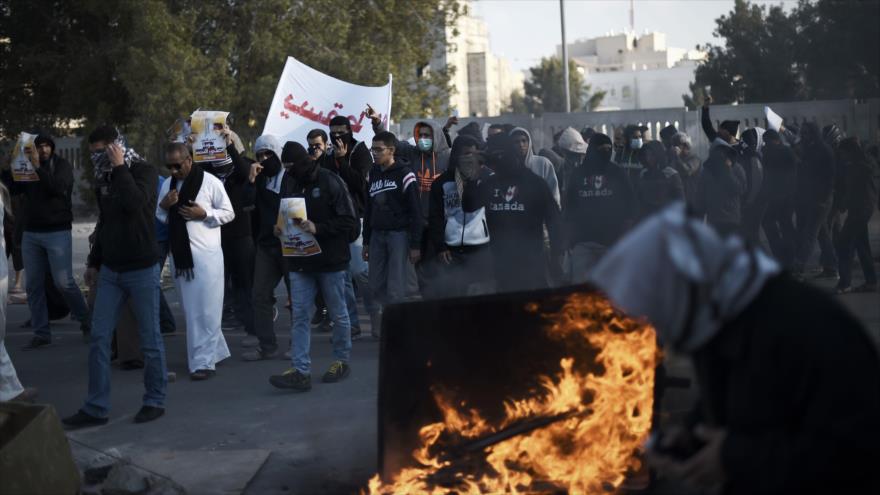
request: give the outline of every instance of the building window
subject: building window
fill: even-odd
[[[622,98],[626,99],[630,99],[632,96],[632,92],[630,86],[623,86],[621,93]]]

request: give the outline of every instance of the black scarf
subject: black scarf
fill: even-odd
[[[187,226],[187,220],[182,217],[178,210],[181,205],[188,206],[190,201],[194,201],[203,183],[204,172],[202,168],[194,164],[182,187],[178,193],[178,202],[169,209],[169,232],[170,248],[173,258],[175,270],[175,277],[184,276],[187,281],[191,280],[195,277],[193,270],[194,266]],[[169,190],[177,190],[178,180],[172,176]]]

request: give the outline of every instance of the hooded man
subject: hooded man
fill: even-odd
[[[316,254],[287,257],[292,299],[292,322],[291,326],[292,360],[291,368],[282,374],[270,377],[270,382],[273,386],[302,392],[311,389],[310,322],[315,311],[314,301],[319,287],[333,323],[333,346],[334,360],[322,378],[325,383],[337,382],[348,376],[351,345],[349,313],[346,304],[346,284],[350,254],[349,243],[360,234],[360,225],[346,185],[340,176],[311,160],[300,143],[288,142],[282,156],[284,163],[290,163],[290,186],[282,194],[283,198],[304,198],[307,219],[286,219],[300,229],[314,237],[321,251]],[[284,235],[282,231],[276,228],[276,235]]]
[[[556,175],[559,185],[560,197],[566,195],[566,190],[569,184],[569,177],[582,162],[587,150],[587,145],[578,131],[568,126],[560,135],[557,144],[557,148],[563,160],[560,166],[556,171]]]
[[[519,127],[515,127],[510,133],[519,152],[527,168],[543,179],[558,205],[560,204],[560,192],[555,170],[549,159],[534,154],[532,147],[531,137],[529,133],[526,129]]]
[[[639,153],[645,142],[643,133],[649,128],[638,125],[627,125],[623,130],[622,139],[623,148],[619,153],[614,156],[614,160],[618,165],[624,169],[634,188],[635,188],[643,167],[639,159]]]
[[[282,194],[289,186],[289,177],[281,163],[282,143],[276,135],[266,134],[257,138],[254,149],[258,163],[252,164],[249,180],[254,185],[257,226],[253,295],[254,330],[260,343],[255,349],[242,353],[242,359],[246,361],[255,361],[275,358],[279,354],[277,340],[274,330],[275,287],[287,276],[287,268],[282,255],[281,244],[275,232]]]
[[[156,217],[169,225],[169,240],[174,277],[186,319],[188,364],[191,380],[204,380],[214,376],[216,363],[231,356],[221,329],[224,282],[223,250],[221,240],[221,226],[233,221],[235,214],[223,183],[212,174],[206,174],[200,166],[194,166],[190,150],[180,142],[166,145],[165,158],[172,177],[163,184],[159,195],[162,199],[156,209]]]
[[[634,193],[624,171],[611,161],[612,152],[612,141],[606,134],[593,134],[584,162],[571,175],[571,185],[564,198],[563,215],[566,237],[570,247],[570,273],[573,284],[585,282],[589,272],[612,244],[632,226],[636,213],[636,203]]]
[[[850,313],[818,289],[797,282],[782,274],[779,266],[756,248],[746,247],[740,237],[722,237],[697,219],[687,217],[684,204],[676,203],[642,223],[609,252],[590,277],[617,307],[634,317],[644,317],[653,325],[663,346],[692,358],[699,391],[698,403],[685,423],[662,430],[649,447],[648,462],[664,477],[699,493],[752,494],[808,493],[877,493],[880,488],[880,475],[874,465],[880,451],[880,369],[876,347],[863,326]]]
[[[531,290],[548,286],[548,267],[553,278],[558,276],[560,255],[562,247],[559,209],[545,182],[527,168],[510,135],[499,134],[491,137],[487,143],[488,160],[495,174],[480,184],[482,201],[486,206],[488,230],[493,238],[490,244],[494,261],[496,287],[498,291]],[[549,268],[543,256],[545,227],[549,236],[551,265]],[[579,140],[579,133],[571,128]]]
[[[689,204],[693,202],[696,195],[697,187],[702,165],[701,159],[693,153],[693,148],[691,139],[685,132],[679,132],[672,137],[672,146],[670,150],[671,166],[675,168],[682,180],[686,199]]]
[[[38,134],[28,157],[39,179],[33,182],[15,182],[7,171],[7,182],[13,195],[21,195],[23,199],[23,234],[21,246],[26,278],[27,302],[29,307],[34,336],[24,350],[38,349],[51,343],[51,335],[45,285],[49,274],[63,296],[72,314],[80,323],[83,334],[87,337],[89,330],[89,311],[82,294],[73,277],[72,260],[72,191],[74,183],[73,168],[64,158],[55,154],[55,144],[51,137],[45,134]]]
[[[793,221],[794,209],[794,197],[797,180],[797,158],[792,149],[784,144],[779,133],[769,129],[764,135],[764,145],[762,149],[764,176],[764,189],[768,206],[762,224],[763,229],[768,241],[772,254],[783,267],[790,267],[793,259],[796,242],[796,232]]]
[[[667,160],[668,153],[661,143],[657,141],[651,141],[642,148],[639,158],[643,166],[636,189],[636,195],[640,210],[640,218],[644,218],[660,210],[671,202],[684,199],[684,191],[681,179],[677,171],[668,165]]]
[[[719,144],[711,149],[709,157],[703,166],[698,187],[698,192],[693,205],[695,212],[700,215],[705,215],[708,223],[712,225],[723,235],[739,232],[742,219],[742,200],[747,190],[745,173],[737,160],[739,155],[733,147],[725,144]]]
[[[792,271],[794,275],[800,277],[804,275],[805,268],[813,254],[821,226],[827,220],[829,211],[832,207],[835,176],[835,162],[833,153],[829,146],[822,141],[819,128],[814,122],[803,123],[800,133],[800,148],[801,164],[798,174],[797,190],[795,200],[797,221],[798,239]],[[837,270],[837,261],[832,249],[826,247],[825,254],[820,261],[823,271]]]
[[[453,143],[449,167],[432,185],[428,225],[430,240],[438,254],[437,261],[440,265],[431,296],[446,297],[477,295],[491,292],[493,275],[489,250],[490,236],[486,219],[486,210],[480,195],[479,185],[491,175],[491,171],[483,165],[483,158],[479,150],[479,142],[469,136],[460,134]]]

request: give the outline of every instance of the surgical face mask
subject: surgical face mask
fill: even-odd
[[[418,146],[420,150],[425,152],[432,151],[433,147],[433,140],[430,138],[418,138]]]
[[[641,149],[643,144],[643,140],[640,138],[632,138],[630,142],[630,148],[633,149]]]

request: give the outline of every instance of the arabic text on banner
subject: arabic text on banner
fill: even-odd
[[[269,110],[263,133],[278,135],[282,141],[295,141],[305,145],[307,141],[306,137],[309,131],[316,128],[327,130],[330,120],[339,115],[347,117],[351,125],[355,139],[370,143],[374,134],[365,110],[368,104],[378,113],[386,129],[391,109],[392,82],[390,73],[388,85],[377,87],[360,86],[339,80],[315,70],[293,58],[288,57]]]
[[[213,111],[197,111],[192,114],[190,124],[193,135],[193,161],[197,163],[227,160],[227,155],[225,139],[220,133],[226,124],[229,112]]]
[[[282,254],[286,257],[301,257],[317,255],[321,253],[321,249],[314,235],[304,231],[297,226],[296,220],[307,220],[305,198],[281,198],[277,224],[281,232]]]
[[[37,136],[33,134],[22,132],[13,151],[13,155],[11,165],[13,180],[17,182],[34,182],[40,180],[33,165],[28,158],[28,154],[35,146],[34,141]]]

